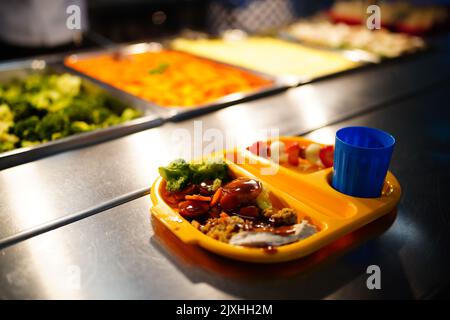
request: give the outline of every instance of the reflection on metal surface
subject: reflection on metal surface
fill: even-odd
[[[159,43],[153,42],[149,42],[151,43],[140,43],[126,47],[125,52],[125,53],[130,54],[136,54],[143,53],[149,51],[159,51],[163,48],[161,44]]]
[[[25,247],[30,258],[30,267],[36,270],[37,274],[36,279],[39,283],[40,288],[48,295],[51,291],[53,296],[64,298],[78,298],[76,288],[72,291],[68,290],[75,279],[70,277],[76,277],[76,270],[72,263],[69,252],[64,247],[61,241],[55,241],[53,239],[40,242],[38,248],[35,247],[33,242],[27,242]],[[40,174],[38,163],[31,163],[18,175],[14,179],[8,180],[13,189],[21,190],[21,192],[9,192],[5,189],[6,200],[10,202],[15,214],[14,219],[17,224],[25,228],[40,224],[40,222],[52,219],[54,210],[51,203],[47,197],[44,197],[37,191],[45,189],[46,182]],[[15,269],[14,273],[7,274],[8,280],[13,282],[21,280],[16,278],[20,271]],[[68,274],[61,274],[61,270],[66,270]],[[0,179],[5,178],[0,175]],[[45,259],[41,258],[45,255]]]
[[[312,132],[312,133],[308,135],[309,139],[310,139],[319,143],[331,145],[335,143],[335,130],[332,129],[328,127],[327,127],[320,129]]]
[[[38,59],[31,61],[31,68],[35,70],[41,70],[46,68],[46,64],[47,64],[45,60],[36,60]]]
[[[46,186],[45,181],[40,173],[39,164],[35,162],[25,167],[15,175],[13,179],[8,179],[8,175],[0,175],[0,183],[4,183],[8,182],[9,188],[2,190],[2,198],[8,202],[15,214],[14,219],[16,224],[26,229],[40,223],[41,221],[52,218],[52,212],[54,211],[48,198],[43,196],[39,192],[39,190],[44,190]],[[13,190],[20,190],[20,192],[12,191]]]
[[[220,127],[225,128],[224,132],[229,136],[234,138],[233,143],[238,146],[243,146],[247,145],[252,141],[257,141],[261,136],[261,127],[257,120],[259,119],[257,107],[252,109],[249,104],[249,107],[245,108],[239,108],[225,110],[217,115],[220,122],[221,120]],[[249,119],[253,119],[256,121],[249,121]],[[247,104],[243,104],[244,106]],[[230,110],[229,112],[226,111]]]
[[[28,242],[25,247],[29,253],[31,266],[35,271],[40,286],[46,296],[51,296],[58,297],[62,299],[79,299],[79,286],[81,286],[82,276],[82,270],[76,265],[72,261],[69,250],[65,247],[63,242],[53,239],[41,241],[37,249],[32,242]],[[47,259],[42,259],[43,254]]]
[[[343,55],[349,59],[356,62],[361,61],[369,62],[374,63],[378,63],[381,61],[380,57],[376,56],[375,54],[371,54],[370,52],[362,50],[355,49],[353,50],[345,50],[343,51]]]
[[[164,165],[168,156],[168,150],[171,146],[166,142],[166,138],[161,131],[155,130],[148,134],[137,134],[131,139],[124,140],[123,149],[119,151],[129,155],[130,162],[126,164],[133,168],[146,168],[142,171],[138,174],[142,177],[138,180],[147,181],[149,186],[151,182],[157,175],[157,166]]]
[[[326,124],[327,117],[324,111],[325,106],[321,98],[321,92],[316,89],[313,85],[305,85],[297,90],[288,91],[288,97],[294,101],[302,101],[302,113],[301,115],[305,122],[307,126],[315,126],[315,127]]]

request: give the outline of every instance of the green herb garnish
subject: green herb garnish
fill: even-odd
[[[163,73],[169,68],[170,64],[165,62],[161,63],[156,67],[155,68],[150,70],[149,73],[150,74],[161,74]]]

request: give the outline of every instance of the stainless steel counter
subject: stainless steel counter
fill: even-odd
[[[186,128],[192,134],[194,120],[201,120],[203,129],[213,128],[228,132],[233,139],[239,137],[241,143],[248,143],[264,134],[263,130],[271,128],[280,128],[280,134],[301,134],[344,119],[381,107],[387,103],[401,99],[450,78],[450,57],[446,54],[438,52],[431,52],[394,63],[389,63],[293,89],[278,95],[233,106],[187,121],[167,124],[155,129],[145,131],[112,141],[63,153],[26,164],[0,171],[0,240],[24,231],[63,217],[94,208],[102,203],[110,201],[126,193],[148,186],[156,176],[156,168],[180,154],[181,144],[174,144],[172,139],[175,128]]]
[[[320,140],[332,138],[337,127],[352,124],[376,126],[392,132],[398,140],[392,167],[403,186],[404,194],[396,220],[390,228],[394,214],[341,240],[307,259],[274,266],[254,266],[222,259],[197,248],[184,246],[161,226],[149,224],[149,199],[141,198],[0,250],[0,297],[5,298],[243,298],[320,298],[425,297],[433,294],[448,281],[445,272],[450,266],[448,251],[448,201],[443,194],[449,183],[449,111],[444,108],[449,98],[449,86],[444,84],[450,78],[450,58],[447,54],[436,52],[300,87],[275,96],[234,106],[191,120],[169,124],[112,141],[64,153],[8,169],[0,172],[0,239],[100,204],[129,192],[148,186],[156,176],[156,168],[180,155],[181,145],[173,142],[174,129],[186,128],[191,134],[196,120],[202,120],[203,129],[214,128],[227,131],[233,139],[239,138],[241,143],[249,143],[263,134],[263,129],[280,128],[280,134],[300,134],[324,127],[310,135]],[[368,291],[365,285],[365,268],[371,263],[381,265],[383,278],[382,291]],[[79,272],[81,277],[81,288],[77,289],[73,282]],[[387,232],[377,237],[387,227]]]

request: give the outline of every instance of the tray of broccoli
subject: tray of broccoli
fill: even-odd
[[[109,90],[82,77],[70,73],[62,67],[57,65],[50,65],[42,61],[38,62],[29,60],[18,63],[0,65],[0,169],[16,165],[69,149],[91,144],[125,135],[159,125],[162,121],[158,115],[142,102]]]

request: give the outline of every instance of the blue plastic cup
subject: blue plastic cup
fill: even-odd
[[[388,169],[395,143],[395,138],[391,135],[381,130],[367,127],[346,127],[337,131],[336,135],[335,144],[332,186],[338,191],[351,196],[369,198],[373,198],[380,197],[385,179]]]

